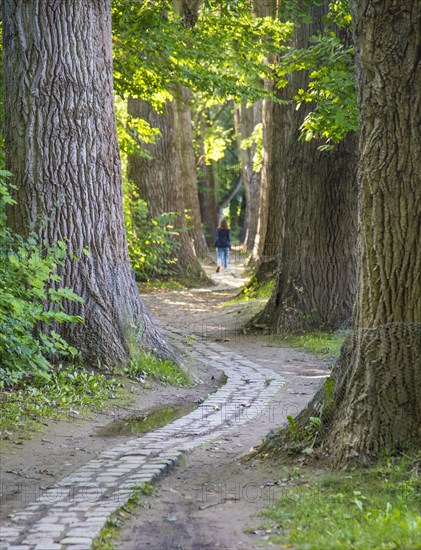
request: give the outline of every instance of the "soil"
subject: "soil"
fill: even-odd
[[[227,435],[188,454],[172,473],[157,483],[155,494],[142,497],[142,505],[124,528],[115,548],[127,550],[154,549],[215,549],[260,548],[269,535],[257,526],[263,521],[255,515],[291,483],[282,480],[285,475],[281,464],[266,460],[240,461],[252,448],[259,444],[263,437],[284,422],[287,415],[295,415],[311,398],[329,371],[322,361],[306,353],[282,347],[270,336],[243,335],[240,329],[242,324],[264,305],[264,299],[226,306],[221,305],[234,296],[245,282],[242,265],[239,261],[225,273],[215,273],[215,265],[209,264],[204,268],[215,284],[204,288],[156,291],[143,296],[148,307],[161,326],[192,334],[194,338],[214,340],[246,357],[283,375],[288,383],[274,401],[270,411],[257,420],[246,424]],[[101,437],[99,428],[123,416],[142,413],[159,405],[186,405],[200,401],[218,387],[221,372],[199,363],[189,365],[201,382],[192,388],[177,388],[154,385],[149,389],[133,385],[133,401],[129,407],[116,407],[104,413],[93,413],[84,418],[77,417],[58,422],[48,421],[41,432],[32,434],[32,438],[18,445],[11,442],[3,443],[1,451],[1,486],[3,495],[0,519],[26,506],[41,490],[68,475],[105,449],[114,446],[130,436]]]
[[[312,397],[329,371],[328,367],[320,360],[306,353],[282,347],[270,336],[243,334],[240,329],[242,323],[264,306],[264,300],[223,306],[224,302],[232,298],[245,281],[242,277],[241,265],[235,265],[227,273],[213,274],[214,266],[205,266],[207,273],[217,285],[204,289],[164,292],[145,296],[148,307],[161,324],[194,334],[196,338],[213,340],[246,357],[283,375],[287,380],[287,385],[277,396],[269,413],[221,438],[188,454],[174,472],[159,482],[153,495],[142,497],[142,504],[131,521],[125,525],[121,536],[114,546],[121,550],[184,550],[221,549],[228,550],[260,548],[268,543],[269,533],[259,527],[263,520],[257,514],[290,486],[305,480],[289,480],[281,463],[270,460],[242,460],[252,448],[259,444],[264,436],[285,422],[287,415],[295,416]],[[185,311],[186,315],[181,316],[179,311]]]

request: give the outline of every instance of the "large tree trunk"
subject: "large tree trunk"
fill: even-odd
[[[336,466],[347,466],[355,462],[367,464],[384,455],[404,451],[419,450],[421,438],[421,238],[421,176],[417,168],[421,154],[421,65],[420,61],[421,41],[421,2],[405,0],[398,5],[391,0],[379,4],[373,0],[361,2],[354,0],[352,4],[354,20],[357,57],[361,127],[359,181],[359,262],[357,296],[351,331],[342,348],[340,357],[332,372],[333,394],[322,388],[309,405],[296,419],[296,425],[304,431],[310,417],[320,417],[324,430],[318,435],[333,456]],[[275,438],[268,445],[279,445]]]
[[[177,260],[175,268],[179,277],[196,278],[206,278],[197,257],[191,239],[187,231],[187,224],[185,211],[183,174],[186,164],[182,159],[183,151],[181,147],[185,140],[181,136],[184,127],[180,123],[176,100],[166,103],[164,115],[157,113],[150,105],[138,98],[130,98],[128,102],[128,111],[131,116],[141,118],[147,121],[151,126],[159,129],[161,134],[155,144],[145,144],[144,148],[153,156],[149,159],[138,155],[130,155],[128,159],[128,176],[137,186],[140,196],[147,202],[151,216],[171,212],[175,214],[175,228],[180,231],[176,241],[179,247],[176,252]]]
[[[319,151],[317,142],[306,143],[299,140],[300,128],[311,107],[303,106],[298,110],[292,105],[274,105],[274,133],[267,170],[272,178],[265,245],[273,243],[272,256],[278,251],[279,259],[275,290],[265,309],[254,321],[254,326],[262,326],[272,331],[293,331],[323,327],[335,329],[351,316],[355,287],[356,244],[357,226],[357,190],[356,179],[357,141],[354,135],[350,135],[332,151]],[[323,6],[312,8],[312,24],[302,26],[296,32],[293,44],[297,47],[307,47],[309,37],[323,28],[323,18],[327,10],[327,1]],[[300,88],[306,88],[308,74],[301,72],[292,74],[284,94],[285,98],[292,99]],[[273,226],[271,212],[275,206],[280,209],[281,217],[279,225]]]
[[[418,168],[421,156],[421,1],[403,0],[398,7],[390,0],[378,4],[372,0],[363,3],[354,1],[352,3],[355,21],[355,39],[360,69],[358,74],[361,121],[359,188],[360,192],[360,264],[353,334],[343,352],[337,371],[338,402],[328,440],[340,464],[356,458],[361,461],[367,461],[384,453],[420,447],[421,429],[421,177]],[[341,383],[339,373],[346,371]]]
[[[15,231],[26,234],[31,223],[38,225],[41,239],[52,245],[61,240],[67,244],[69,255],[62,272],[62,283],[71,287],[85,300],[83,304],[68,304],[69,313],[84,317],[84,324],[61,326],[56,329],[83,353],[85,359],[94,365],[119,363],[129,358],[131,347],[139,341],[158,352],[168,355],[170,351],[144,307],[131,273],[123,220],[121,172],[114,114],[113,93],[110,2],[106,0],[85,0],[58,2],[51,0],[27,1],[5,0],[3,4],[6,156],[8,169],[13,173],[18,189],[14,194],[18,204],[11,210],[10,223]]]
[[[234,112],[235,118],[235,130],[237,137],[237,144],[240,155],[241,171],[245,197],[246,209],[244,248],[248,251],[252,251],[254,245],[257,229],[259,208],[260,192],[260,172],[255,172],[253,168],[253,161],[256,149],[256,144],[247,149],[241,147],[241,142],[245,139],[250,137],[257,124],[261,123],[261,102],[256,102],[250,107],[243,103],[236,107]]]
[[[284,184],[280,190],[283,195],[283,226],[281,230],[283,235],[275,290],[265,309],[253,323],[275,331],[293,331],[323,327],[329,329],[338,328],[351,314],[355,292],[355,276],[357,233],[356,150],[356,136],[350,136],[334,151],[317,151],[317,145],[298,142],[298,124],[291,138]]]

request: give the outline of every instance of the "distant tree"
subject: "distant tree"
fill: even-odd
[[[261,129],[261,102],[256,102],[250,107],[243,103],[239,105],[235,111],[235,128],[240,158],[240,165],[242,181],[244,189],[246,208],[244,247],[248,252],[253,250],[257,230],[260,198],[261,166],[256,166],[257,162],[256,156],[260,153],[261,143],[261,132],[259,135],[259,129]]]
[[[313,140],[307,142],[300,139],[303,125],[314,106],[306,101],[297,107],[295,101],[296,96],[309,85],[309,71],[300,70],[287,75],[287,85],[277,94],[285,103],[264,107],[264,167],[262,175],[262,188],[268,194],[262,198],[261,209],[262,221],[266,219],[266,228],[259,227],[259,237],[263,236],[257,268],[258,280],[264,280],[276,273],[276,286],[267,306],[253,321],[253,325],[277,332],[319,328],[336,328],[351,316],[355,290],[357,227],[357,190],[356,183],[357,139],[351,131],[337,146],[320,150],[320,142]],[[309,38],[323,30],[329,2],[326,1],[310,9],[311,22],[298,24],[290,41],[291,47],[299,50],[310,46]]]
[[[153,143],[143,145],[143,149],[150,154],[148,158],[143,155],[128,155],[128,178],[137,185],[140,196],[148,203],[152,217],[168,212],[175,212],[175,228],[178,232],[176,239],[178,247],[176,251],[177,261],[174,265],[175,273],[182,277],[197,278],[206,278],[199,261],[191,235],[187,230],[186,208],[189,203],[195,210],[187,213],[194,218],[193,226],[197,231],[196,237],[198,254],[203,252],[203,237],[201,233],[199,204],[196,183],[196,170],[193,147],[191,120],[186,112],[189,107],[184,105],[182,90],[179,90],[180,96],[175,96],[173,101],[168,101],[162,114],[155,111],[150,105],[138,98],[130,98],[128,102],[128,111],[131,116],[141,118],[160,131],[158,139]]]

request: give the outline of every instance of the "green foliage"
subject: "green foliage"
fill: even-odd
[[[180,233],[174,229],[175,213],[166,213],[151,219],[148,213],[147,203],[141,199],[134,184],[126,181],[124,192],[124,209],[126,230],[128,242],[130,259],[138,280],[143,281],[160,276],[168,277],[174,274],[174,266],[177,260],[174,256],[179,244],[173,239]]]
[[[12,233],[6,225],[5,206],[15,203],[9,193],[6,178],[11,174],[0,170],[0,385],[9,385],[25,377],[32,376],[49,378],[52,366],[48,358],[55,356],[73,359],[78,351],[68,344],[54,329],[56,324],[82,322],[82,318],[66,314],[63,307],[63,301],[83,301],[71,289],[59,286],[60,278],[57,274],[57,268],[63,264],[66,254],[66,245],[62,242],[58,242],[55,248],[44,245],[35,233],[31,232],[26,239]]]
[[[132,358],[129,364],[124,371],[127,376],[134,379],[144,378],[149,376],[157,380],[163,384],[167,384],[180,387],[189,386],[193,383],[188,373],[175,363],[169,360],[163,360],[154,356],[140,349],[132,352]]]
[[[151,127],[149,123],[142,118],[130,116],[127,111],[127,102],[116,96],[115,101],[115,111],[118,135],[119,144],[121,152],[125,154],[141,156],[147,158],[151,158],[149,152],[144,148],[144,144],[154,143],[160,135],[159,129]]]
[[[306,485],[291,488],[261,514],[271,520],[271,541],[281,545],[292,545],[297,549],[336,549],[340,548],[359,549],[415,549],[420,547],[421,533],[421,503],[420,456],[412,458],[405,457],[388,460],[384,463],[368,470],[357,470],[349,474],[329,474]]]
[[[152,0],[148,2],[133,2],[129,0],[113,0],[113,29],[115,84],[117,93],[124,98],[129,94],[142,98],[158,108],[174,93],[173,84],[177,83],[191,90],[203,93],[207,99],[219,98],[223,100],[230,98],[253,101],[273,94],[264,90],[262,79],[271,75],[272,65],[263,61],[271,55],[279,53],[286,38],[292,29],[292,25],[269,17],[261,18],[254,16],[251,1],[225,2],[207,1],[202,4],[197,22],[193,29],[186,29],[170,1]]]
[[[215,163],[224,158],[226,149],[233,143],[233,128],[225,128],[220,122],[216,121],[211,124],[207,125],[203,138],[204,142],[204,152],[207,165],[214,161]]]
[[[106,399],[114,397],[120,385],[115,378],[99,373],[88,372],[81,367],[73,365],[65,367],[60,366],[47,380],[41,378],[30,381],[21,382],[10,391],[0,391],[0,399],[2,414],[0,421],[0,438],[8,438],[15,434],[24,431],[34,423],[43,421],[49,418],[58,418],[69,413],[73,416],[79,414],[81,410],[90,407],[101,407]]]
[[[295,62],[310,69],[310,81],[306,90],[299,90],[296,99],[298,109],[302,102],[314,104],[316,109],[307,115],[301,129],[301,140],[308,141],[315,138],[324,140],[326,144],[339,143],[349,131],[359,132],[359,116],[353,72],[354,61],[352,47],[345,47],[335,35],[331,34],[330,36],[321,36],[312,38],[313,45],[306,50],[294,52]]]
[[[329,7],[329,19],[337,25],[342,28],[349,28],[351,24],[352,20],[350,9],[349,0],[331,0]]]

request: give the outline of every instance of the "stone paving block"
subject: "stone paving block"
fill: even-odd
[[[60,541],[61,544],[68,545],[74,544],[74,545],[78,544],[79,545],[89,545],[88,548],[89,548],[93,541],[93,539],[89,537],[66,537]]]
[[[103,526],[85,526],[77,528],[72,529],[66,533],[66,537],[83,537],[96,538],[101,530]]]

